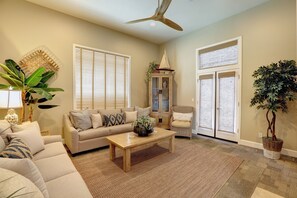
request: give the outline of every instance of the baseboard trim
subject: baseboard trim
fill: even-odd
[[[242,139],[238,141],[238,144],[251,147],[261,149],[263,150],[263,146],[262,143],[260,143],[244,140],[242,140]],[[282,149],[281,154],[297,158],[297,151],[289,149],[283,148]]]

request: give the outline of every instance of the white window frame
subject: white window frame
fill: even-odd
[[[77,109],[76,98],[76,89],[75,84],[76,78],[75,80],[76,72],[75,66],[76,60],[76,55],[75,50],[76,48],[80,48],[106,54],[109,54],[117,56],[121,56],[127,58],[128,58],[127,71],[127,80],[126,78],[127,88],[126,90],[127,94],[127,107],[130,107],[131,105],[131,56],[129,55],[122,54],[105,50],[94,48],[78,44],[73,44],[73,84],[72,88],[73,92],[73,102],[72,106],[75,111]]]

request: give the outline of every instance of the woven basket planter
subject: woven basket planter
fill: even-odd
[[[280,157],[280,153],[282,149],[283,144],[283,140],[280,139],[274,140],[273,141],[271,137],[267,138],[268,137],[262,137],[262,139],[264,150],[264,156],[271,159],[279,159]]]

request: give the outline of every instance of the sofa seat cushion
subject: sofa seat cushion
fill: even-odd
[[[187,121],[182,121],[176,120],[171,123],[172,127],[183,128],[187,128],[191,127],[191,122]]]
[[[50,181],[45,183],[49,192],[50,197],[57,198],[63,198],[67,197],[76,198],[91,198],[92,196],[89,191],[84,181],[78,172],[75,172],[68,174]]]
[[[77,171],[71,161],[67,154],[60,154],[62,155],[58,155],[51,157],[38,160],[35,161],[35,163],[39,170],[45,182],[47,182],[49,181],[60,177]]]
[[[53,142],[55,143],[45,144],[45,149],[37,153],[33,156],[33,158],[35,161],[37,160],[46,158],[62,154],[67,154],[67,153],[62,143],[60,142]]]
[[[94,129],[90,129],[83,131],[82,131],[78,133],[79,139],[81,141],[91,139],[102,137],[109,135],[109,127],[99,127],[101,128]]]
[[[119,125],[108,127],[108,128],[110,131],[110,135],[112,135],[120,133],[129,132],[133,131],[133,127],[132,127],[131,123],[126,124]]]

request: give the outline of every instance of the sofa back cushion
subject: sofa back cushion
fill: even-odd
[[[0,168],[2,168],[10,170],[22,175],[33,182],[39,189],[42,193],[45,198],[48,198],[49,196],[46,186],[46,185],[40,172],[36,166],[33,162],[33,161],[27,158],[25,159],[16,159],[0,158]]]
[[[105,125],[106,127],[118,125],[125,124],[124,113],[118,113],[114,114],[104,115]]]
[[[71,111],[69,115],[70,117],[70,119],[73,125],[76,129],[84,130],[88,129],[92,127],[91,116],[91,115],[88,110],[83,110],[81,111]]]
[[[1,192],[1,197],[13,197],[32,198],[40,198],[44,197],[40,190],[28,179],[21,175],[15,172],[5,169],[0,168],[1,182],[1,189],[3,189]]]
[[[137,112],[137,116],[138,118],[144,116],[149,116],[151,112],[151,107],[143,108],[136,106],[135,108]]]
[[[41,135],[39,125],[37,121],[33,121],[35,122],[32,122],[20,125],[19,126],[22,130],[9,134],[8,133],[8,137],[12,138],[16,137],[21,138],[24,142],[30,149],[33,155],[38,152],[44,149],[44,141]]]

